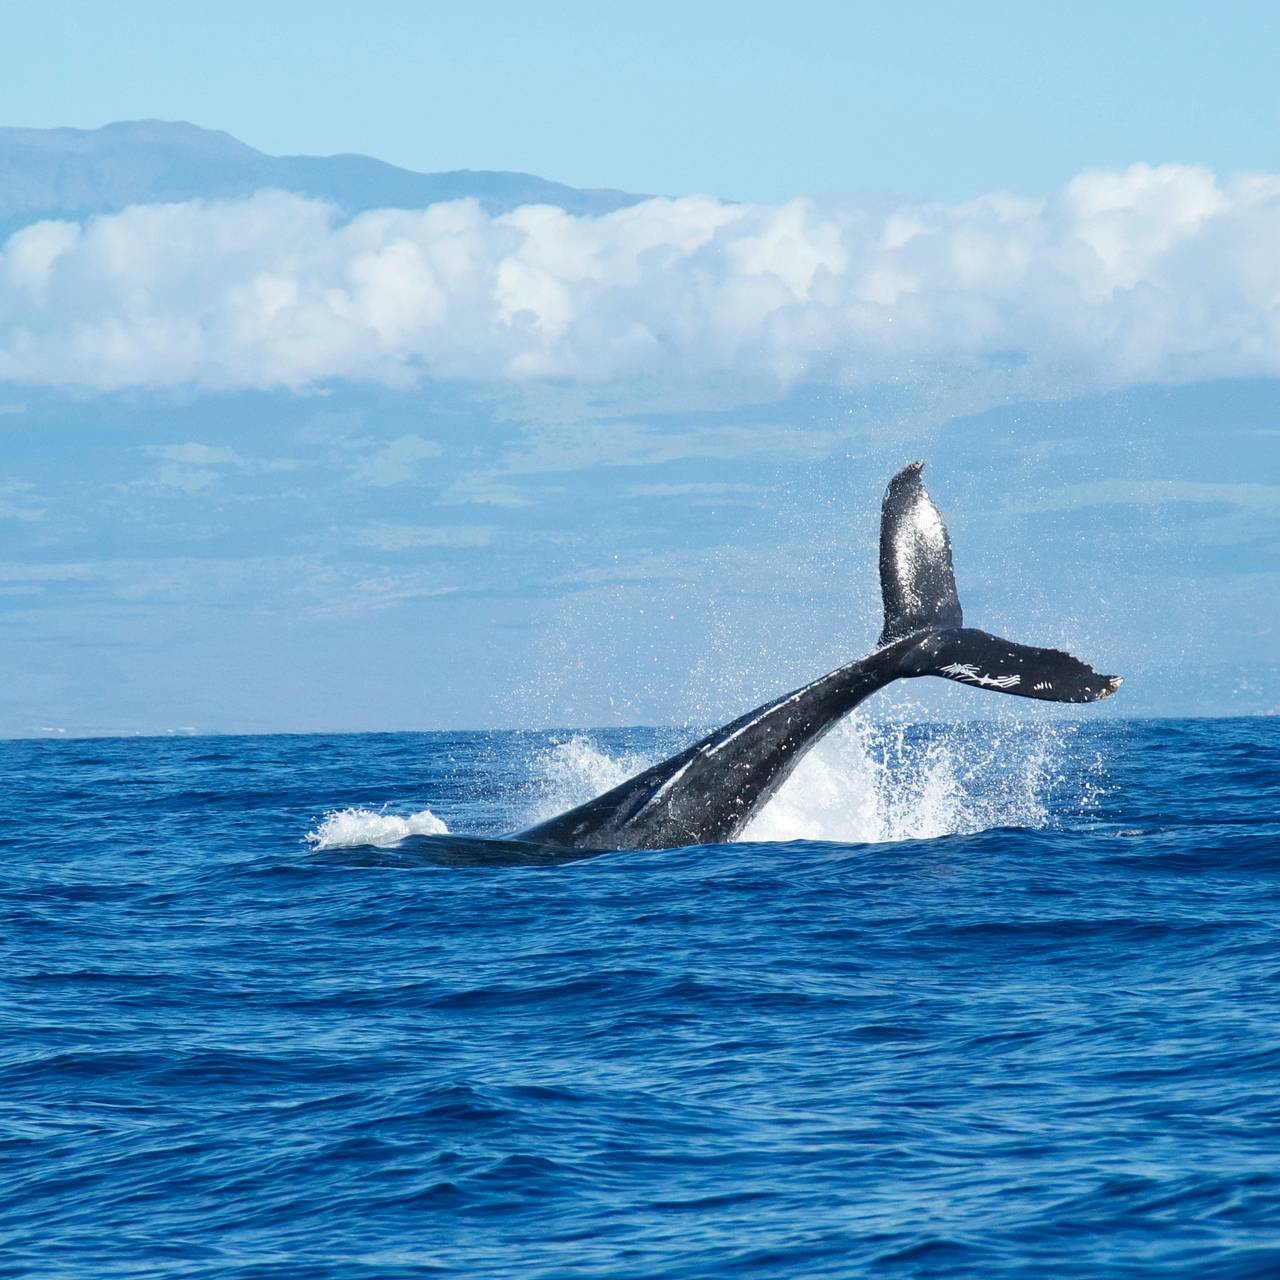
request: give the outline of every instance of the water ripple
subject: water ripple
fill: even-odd
[[[854,727],[753,834],[772,841],[538,865],[528,846],[483,840],[653,757],[669,740],[644,731],[557,739],[501,734],[0,743],[9,819],[0,878],[0,1186],[0,1277],[371,1277],[1027,1277],[1268,1276],[1280,1274],[1280,1103],[1280,723],[1211,721],[956,730]]]

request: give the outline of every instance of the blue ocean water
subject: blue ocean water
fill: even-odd
[[[466,866],[476,846],[452,833],[498,833],[603,785],[670,744],[664,734],[441,734],[0,742],[3,815],[0,1089],[0,1274],[7,1276],[378,1277],[1274,1276],[1280,1268],[1280,720],[858,728],[822,749],[754,834],[811,838],[608,856],[557,867]]]

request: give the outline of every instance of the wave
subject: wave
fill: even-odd
[[[410,836],[448,834],[447,825],[429,810],[421,810],[406,817],[358,807],[327,811],[316,828],[307,833],[306,840],[317,850],[362,846],[391,847]]]
[[[882,843],[972,834],[999,827],[1042,828],[1055,824],[1053,795],[1062,782],[1072,727],[1060,721],[1028,725],[1016,721],[926,726],[868,721],[853,716],[843,721],[803,760],[789,780],[744,829],[741,839],[759,842],[806,840],[854,843]],[[526,762],[528,780],[512,782],[512,810],[506,817],[506,829],[533,825],[602,794],[666,755],[666,750],[615,749],[582,732],[535,752]],[[328,812],[306,839],[317,849],[363,846],[391,847],[410,836],[450,834],[446,823],[426,809],[406,816],[355,806]],[[1092,799],[1087,777],[1068,807],[1087,808]]]
[[[532,762],[532,807],[522,820],[523,825],[532,826],[605,793],[666,756],[669,752],[610,751],[586,734],[576,734],[535,753]]]

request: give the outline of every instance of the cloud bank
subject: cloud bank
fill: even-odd
[[[275,191],[241,201],[139,206],[83,223],[44,221],[14,233],[0,250],[0,381],[106,389],[130,387],[307,388],[338,378],[407,386],[426,378],[595,380],[640,375],[686,377],[713,374],[777,384],[819,380],[862,386],[925,376],[986,374],[1091,388],[1223,376],[1280,374],[1280,175],[1243,175],[1223,182],[1201,167],[1136,165],[1121,172],[1086,171],[1047,200],[992,194],[970,202],[886,207],[797,200],[778,206],[731,204],[708,198],[656,199],[594,219],[538,205],[491,217],[472,201],[434,205],[420,212],[374,211],[346,222],[327,204]],[[418,464],[418,455],[387,459],[388,468]]]

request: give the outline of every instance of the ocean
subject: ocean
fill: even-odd
[[[556,867],[486,865],[479,842],[590,796],[676,744],[669,730],[1,741],[0,1276],[29,1277],[812,1277],[1277,1276],[1280,1265],[1280,720],[1022,720],[929,726],[855,720],[830,737],[736,845],[610,854]]]

